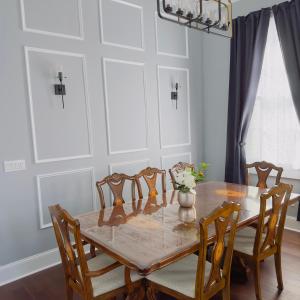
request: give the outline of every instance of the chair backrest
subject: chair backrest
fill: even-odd
[[[287,214],[288,204],[293,187],[294,186],[288,184],[280,183],[279,185],[272,188],[266,193],[262,194],[260,198],[260,212],[256,234],[256,236],[253,250],[253,254],[257,256],[263,255],[267,252],[273,255],[272,251],[277,250],[277,247],[281,247],[282,237]],[[267,203],[268,199],[272,201],[272,207],[271,211],[269,215],[267,215]],[[267,217],[267,223],[265,218]]]
[[[187,168],[191,168],[190,169],[194,170],[194,165],[189,163],[184,162],[180,162],[176,164],[170,169],[169,168],[169,172],[171,179],[172,184],[174,191],[176,188],[176,183],[174,174],[181,172],[179,171],[183,171]]]
[[[140,180],[140,177],[144,179],[147,185],[149,194],[148,192],[149,197],[153,197],[157,195],[158,193],[156,187],[157,177],[159,173],[161,175],[162,191],[164,194],[166,191],[166,172],[167,171],[149,167],[139,172],[141,173],[135,175],[136,181],[137,184],[139,197],[142,198],[143,196],[142,188]]]
[[[258,177],[258,181],[256,186],[262,188],[267,188],[267,180],[269,176],[272,171],[273,170],[277,172],[275,183],[277,185],[280,183],[281,177],[283,170],[283,168],[275,166],[274,164],[266,162],[267,161],[264,161],[260,162],[255,162],[251,164],[246,164],[245,166],[246,172],[246,176],[247,186],[248,184],[248,169],[253,168],[255,168]]]
[[[209,299],[219,291],[224,288],[227,280],[230,280],[230,275],[233,252],[233,247],[237,224],[239,218],[240,206],[238,203],[228,202],[224,202],[222,206],[216,209],[208,216],[200,220],[200,244],[196,282],[196,299]],[[211,261],[211,269],[207,280],[205,280],[205,271],[209,231],[213,226],[215,229],[216,237],[212,246]],[[228,238],[226,242],[225,241],[226,235]]]
[[[58,246],[61,258],[67,284],[69,284],[74,287],[78,292],[82,294],[87,290],[91,291],[92,287],[90,279],[85,278],[84,274],[86,274],[88,270],[87,262],[85,256],[84,250],[80,236],[80,226],[79,221],[73,218],[69,214],[69,213],[58,205],[49,206],[49,210],[51,217]],[[73,238],[76,246],[77,247],[73,247],[72,242]]]
[[[126,181],[130,181],[131,183],[131,189],[132,199],[134,202],[135,198],[135,177],[120,173],[115,173],[111,175],[106,177],[102,180],[96,182],[96,186],[99,194],[101,209],[105,209],[105,202],[103,189],[103,185],[107,184],[113,194],[114,199],[113,200],[113,205],[116,206],[114,205],[125,203],[125,201],[123,197],[123,193],[124,187]]]

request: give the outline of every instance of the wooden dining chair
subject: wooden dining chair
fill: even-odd
[[[181,300],[188,299],[206,300],[211,298],[222,290],[223,300],[230,300],[230,274],[234,240],[239,216],[240,205],[236,203],[232,203],[224,202],[222,206],[216,209],[208,216],[200,220],[200,233],[199,256],[192,254],[162,269],[152,273],[147,278],[148,283],[147,294],[149,299],[152,300],[156,299],[156,293],[159,291]],[[206,261],[207,253],[208,239],[212,232],[212,226],[216,234],[211,255],[211,263]],[[225,247],[225,235],[229,235],[227,247]]]
[[[191,168],[190,169],[194,170],[194,165],[189,163],[184,162],[180,162],[176,164],[169,170],[169,172],[170,176],[172,185],[174,190],[177,188],[176,183],[175,176],[174,174],[181,172],[179,171],[183,171],[187,168]]]
[[[125,201],[123,197],[123,193],[124,187],[126,181],[130,181],[131,183],[131,192],[132,200],[134,201],[136,200],[135,195],[135,187],[136,181],[134,176],[129,176],[125,174],[121,173],[115,173],[106,177],[102,180],[96,182],[96,186],[99,194],[101,210],[105,208],[105,201],[104,197],[103,186],[107,184],[113,194],[114,199],[113,200],[113,205],[125,203]]]
[[[249,177],[248,170],[252,168],[255,168],[258,177],[258,181],[256,186],[262,188],[267,188],[267,180],[270,174],[273,170],[276,171],[277,175],[276,176],[275,185],[277,185],[280,183],[281,177],[283,170],[283,168],[275,166],[274,164],[266,162],[267,161],[263,161],[259,162],[255,162],[251,164],[247,164],[245,165],[246,175],[246,185],[248,185],[248,179]]]
[[[151,197],[158,195],[158,192],[156,187],[157,181],[157,175],[161,175],[162,192],[166,194],[166,172],[167,171],[156,168],[147,167],[147,168],[139,172],[139,174],[135,175],[136,182],[138,190],[139,198],[143,198],[143,194],[141,182],[142,177],[145,181],[147,185],[148,189],[148,196]]]
[[[279,292],[283,289],[283,285],[281,263],[281,252],[282,238],[290,196],[293,186],[281,183],[279,185],[272,188],[268,192],[261,195],[260,200],[260,212],[257,229],[247,227],[237,232],[234,247],[234,257],[250,262],[254,269],[256,299],[262,300],[260,284],[261,280],[260,275],[260,263],[268,257],[274,255]],[[270,214],[267,214],[267,201],[272,201],[272,208]],[[265,222],[265,218],[267,218],[267,222]]]
[[[49,209],[60,254],[65,275],[67,298],[69,300],[73,299],[73,294],[75,290],[84,300],[92,300],[101,299],[106,300],[121,294],[126,294],[134,288],[140,288],[142,279],[137,273],[131,272],[131,276],[128,275],[129,270],[124,268],[121,264],[103,253],[89,260],[86,258],[81,239],[79,221],[71,217],[69,213],[58,205],[49,206]],[[75,246],[71,244],[72,237],[75,242]],[[123,276],[126,272],[127,276]]]

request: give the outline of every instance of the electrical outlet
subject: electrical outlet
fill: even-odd
[[[25,160],[17,160],[13,161],[4,161],[4,171],[7,172],[11,172],[25,170],[26,168]]]

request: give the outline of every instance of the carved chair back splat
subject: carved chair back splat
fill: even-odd
[[[208,217],[200,219],[200,244],[197,273],[196,282],[196,299],[209,299],[219,291],[223,289],[223,295],[227,295],[222,299],[230,299],[230,279],[230,275],[233,252],[234,241],[240,209],[240,205],[236,203],[232,203],[224,202],[222,206],[215,209]],[[216,233],[216,237],[213,246],[211,256],[211,267],[209,276],[207,281],[205,283],[205,268],[208,245],[208,230],[210,225],[214,225]],[[225,236],[228,235],[227,243],[225,246]],[[228,231],[230,226],[230,231]]]
[[[268,254],[276,252],[278,247],[281,247],[282,238],[286,217],[288,207],[288,203],[293,187],[284,183],[280,183],[279,185],[272,188],[268,192],[261,195],[260,200],[260,213],[258,221],[258,227],[256,233],[254,248],[253,254],[258,257],[263,257]],[[267,201],[270,199],[272,202],[272,208],[271,212],[268,217],[266,213],[267,205]],[[267,216],[267,222],[264,220]]]
[[[183,171],[187,168],[191,168],[190,169],[194,170],[194,165],[189,163],[184,162],[180,162],[176,164],[170,169],[169,168],[169,172],[172,184],[174,191],[176,188],[176,183],[174,174],[181,172],[179,171]]]
[[[103,189],[102,187],[106,184],[108,185],[113,194],[114,200],[113,198],[113,203],[114,207],[116,205],[125,203],[125,201],[123,197],[123,191],[126,180],[131,182],[131,187],[132,201],[136,201],[135,194],[135,187],[136,181],[134,176],[129,176],[125,174],[119,173],[115,173],[111,175],[106,177],[102,180],[96,182],[96,186],[99,194],[101,209],[105,209],[105,202]]]
[[[277,172],[275,183],[277,185],[280,183],[281,177],[283,170],[283,168],[275,166],[274,164],[266,162],[267,161],[264,161],[260,162],[255,162],[251,164],[247,164],[245,165],[246,173],[246,183],[248,186],[248,169],[255,168],[258,178],[257,187],[265,188],[269,187],[267,185],[267,180],[269,176],[272,171],[273,170]]]
[[[144,179],[147,185],[148,189],[148,196],[150,197],[154,197],[158,195],[158,192],[156,188],[157,178],[158,175],[161,175],[162,192],[166,194],[166,171],[155,168],[148,167],[135,176],[138,189],[138,193],[140,198],[144,197],[143,196],[142,188],[140,180],[142,178]]]

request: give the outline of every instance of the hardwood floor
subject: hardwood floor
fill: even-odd
[[[285,231],[283,242],[282,255],[284,290],[280,295],[277,295],[276,280],[274,262],[272,258],[263,262],[262,273],[262,292],[264,300],[295,300],[300,299],[300,233]],[[64,280],[61,266],[54,267],[19,280],[7,285],[0,287],[0,300],[65,300],[64,287]],[[232,283],[231,294],[231,300],[255,300],[255,295],[252,274],[249,281],[245,284]],[[160,300],[172,299],[162,295],[161,294]],[[75,295],[74,300],[81,299]]]

